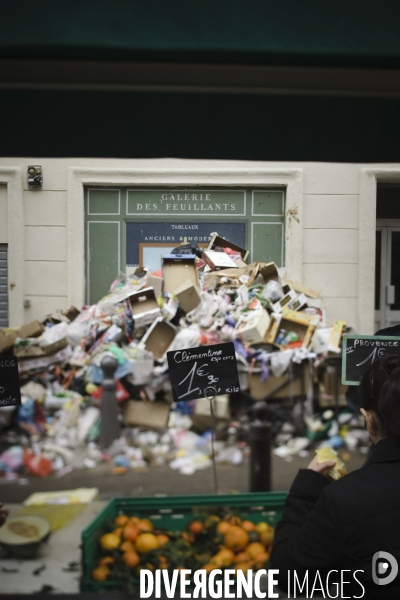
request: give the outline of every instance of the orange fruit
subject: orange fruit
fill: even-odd
[[[163,555],[160,555],[159,558],[160,568],[163,569],[167,569],[168,567],[168,562],[167,558]]]
[[[100,543],[103,549],[112,550],[118,548],[120,544],[121,541],[119,536],[114,533],[108,533],[103,535],[100,539]]]
[[[222,548],[215,556],[211,558],[210,562],[211,564],[215,564],[219,566],[229,566],[233,561],[235,556],[233,551],[227,548]]]
[[[134,543],[126,540],[120,545],[119,549],[121,552],[125,552],[136,551],[136,547]]]
[[[118,515],[114,520],[115,525],[119,526],[117,527],[122,527],[126,525],[128,523],[129,519],[126,515]]]
[[[139,532],[138,528],[134,525],[130,523],[124,527],[122,534],[122,536],[125,540],[133,542],[138,538]]]
[[[247,546],[246,551],[249,555],[251,559],[256,560],[259,555],[265,553],[266,550],[264,545],[258,542],[253,542],[255,543],[251,543]]]
[[[230,529],[231,525],[226,521],[220,521],[217,526],[217,532],[223,534],[224,534]]]
[[[130,516],[129,522],[135,525],[137,525],[140,521],[141,519],[140,518],[136,516],[132,516],[131,518]]]
[[[212,526],[221,521],[221,519],[219,516],[215,515],[208,515],[205,520],[204,523],[204,527],[207,528],[211,527]]]
[[[261,534],[262,532],[270,530],[271,528],[268,523],[264,522],[258,522],[255,527],[257,531]]]
[[[242,521],[241,526],[244,530],[248,532],[254,530],[255,528],[255,527],[254,523],[248,520],[244,520],[246,521]]]
[[[189,530],[196,536],[202,533],[204,529],[204,526],[202,522],[198,520],[194,520],[196,521],[192,521],[189,526]]]
[[[267,548],[271,546],[274,538],[274,531],[275,530],[271,529],[267,531],[264,531],[261,535],[261,540],[262,542]]]
[[[233,515],[228,518],[228,522],[232,525],[239,526],[241,525],[241,521],[240,517]]]
[[[146,532],[153,531],[154,527],[152,523],[149,519],[145,518],[141,519],[140,519],[136,526],[139,530],[141,532]]]
[[[234,562],[237,563],[247,562],[250,561],[250,557],[248,553],[245,551],[241,552],[239,552],[236,556],[235,554]]]
[[[136,540],[136,546],[138,553],[143,554],[149,552],[158,548],[159,544],[157,539],[155,535],[151,533],[141,533]]]
[[[123,527],[119,527],[115,529],[111,532],[114,534],[118,536],[119,537],[121,537],[123,529]]]
[[[135,567],[139,564],[140,560],[140,558],[136,551],[128,551],[123,554],[122,558],[126,565],[130,567]]]
[[[92,571],[92,577],[95,581],[100,582],[104,581],[107,577],[109,575],[110,571],[106,566],[99,566]]]
[[[168,536],[162,533],[160,533],[156,535],[156,537],[158,541],[159,547],[169,542],[170,540]]]
[[[253,561],[245,561],[247,562],[238,563],[235,568],[235,571],[242,571],[243,573],[247,573],[247,571],[253,567]]]
[[[270,554],[269,553],[265,551],[257,556],[255,563],[255,565],[257,569],[261,569],[269,559],[270,558]]]
[[[229,529],[224,536],[224,545],[231,550],[236,553],[245,549],[248,544],[249,540],[247,532],[240,527],[233,524]]]
[[[111,566],[113,563],[114,565],[115,560],[113,557],[109,556],[105,556],[100,560],[99,564],[102,566]]]
[[[218,566],[210,563],[208,563],[201,567],[201,568],[205,570],[207,574],[214,570],[218,568]]]

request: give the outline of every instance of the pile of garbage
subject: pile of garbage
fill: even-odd
[[[344,321],[328,322],[319,292],[285,278],[285,272],[273,263],[246,263],[247,251],[214,234],[209,246],[204,252],[197,247],[181,247],[163,258],[160,271],[152,272],[139,268],[113,282],[109,293],[96,304],[49,315],[41,322],[35,321],[18,329],[0,330],[0,355],[14,354],[18,358],[22,403],[20,407],[4,407],[0,412],[0,472],[12,480],[22,469],[44,477],[53,471],[60,476],[76,468],[92,468],[101,462],[109,462],[116,474],[131,468],[143,468],[150,464],[167,464],[185,474],[209,466],[211,453],[210,408],[207,400],[174,403],[169,378],[167,351],[233,341],[235,347],[241,393],[215,398],[217,425],[215,450],[218,461],[239,465],[246,454],[251,405],[254,401],[271,397],[275,400],[269,404],[276,454],[284,458],[305,451],[311,444],[327,438],[335,448],[343,446],[352,449],[367,444],[357,416],[347,409],[338,416],[324,409],[324,403],[333,404],[336,375],[324,365],[327,356],[340,356],[342,333],[351,331]],[[103,375],[101,364],[105,355],[116,358],[117,401],[120,405],[121,437],[110,449],[98,448]],[[343,404],[345,389],[340,386],[336,402]],[[285,405],[284,398],[289,399],[289,409]],[[319,392],[317,403],[315,394],[316,386]]]

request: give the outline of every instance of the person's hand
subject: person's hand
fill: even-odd
[[[3,525],[6,520],[8,515],[9,515],[9,511],[7,509],[3,509],[3,503],[0,502],[0,527]]]
[[[308,466],[308,469],[312,470],[325,476],[325,477],[330,478],[329,475],[329,471],[335,466],[336,462],[335,460],[326,461],[321,463],[317,463],[317,457],[314,457],[313,459]]]

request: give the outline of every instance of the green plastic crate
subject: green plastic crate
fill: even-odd
[[[111,501],[96,518],[82,533],[82,562],[83,572],[81,582],[81,588],[82,592],[98,591],[102,589],[118,589],[122,584],[118,581],[108,580],[104,582],[95,582],[91,577],[91,573],[95,566],[95,562],[98,555],[98,540],[108,529],[110,524],[118,514],[136,515],[142,518],[146,517],[152,520],[156,526],[174,531],[180,531],[196,516],[212,514],[213,508],[218,509],[226,507],[240,514],[241,518],[250,520],[255,523],[265,521],[274,527],[282,515],[287,492],[265,492],[257,493],[221,495],[146,497],[130,498],[116,498]],[[133,585],[139,585],[139,580],[132,578]]]

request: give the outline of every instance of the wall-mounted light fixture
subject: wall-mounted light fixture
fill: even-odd
[[[27,175],[28,189],[41,189],[43,184],[42,166],[37,165],[29,165],[28,167]]]

